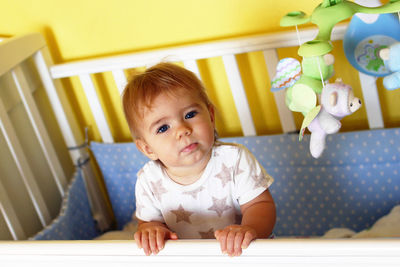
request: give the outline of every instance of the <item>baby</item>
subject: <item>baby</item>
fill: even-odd
[[[125,115],[137,148],[150,159],[137,174],[136,195],[136,216],[139,222],[138,231],[133,235],[139,248],[143,248],[146,255],[157,254],[164,246],[166,239],[179,239],[216,238],[220,244],[222,252],[232,256],[238,256],[255,238],[267,238],[271,236],[276,217],[274,201],[268,189],[273,180],[248,150],[244,146],[219,142],[216,138],[214,107],[210,101],[201,82],[192,72],[172,63],[160,63],[133,77],[126,87],[122,99]]]

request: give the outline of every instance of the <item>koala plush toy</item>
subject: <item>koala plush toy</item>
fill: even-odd
[[[324,150],[326,141],[326,136],[337,132],[341,129],[341,124],[340,120],[344,117],[353,113],[361,107],[361,101],[359,98],[355,97],[352,88],[348,85],[344,84],[339,78],[335,83],[327,84],[323,89],[321,95],[321,109],[318,114],[307,127],[311,133],[310,148],[311,155],[315,158],[319,158]]]

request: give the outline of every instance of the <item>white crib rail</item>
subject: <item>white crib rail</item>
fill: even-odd
[[[233,97],[239,117],[242,128],[243,134],[246,136],[255,136],[256,132],[250,109],[241,77],[237,63],[234,55],[224,55],[223,60]]]
[[[14,208],[11,204],[13,202],[11,202],[6,190],[0,181],[0,211],[4,218],[7,226],[11,235],[14,240],[22,240],[26,239],[26,235]]]
[[[58,188],[60,195],[63,196],[67,185],[67,179],[62,169],[61,164],[51,143],[43,122],[35,102],[31,93],[31,89],[26,79],[23,71],[21,66],[16,66],[11,72],[13,79],[24,106],[28,114],[30,120],[45,156],[48,163],[56,184]]]
[[[83,87],[90,107],[92,111],[97,111],[92,113],[93,115],[97,124],[97,125],[101,126],[100,134],[104,143],[112,143],[114,142],[109,125],[108,124],[104,113],[101,107],[100,101],[96,92],[96,90],[92,80],[89,74],[81,74],[79,77]]]
[[[359,266],[397,266],[400,261],[400,241],[395,239],[355,239],[351,240],[339,239],[335,240],[319,239],[276,239],[274,240],[256,240],[238,257],[229,257],[220,252],[219,244],[214,240],[186,240],[168,241],[164,249],[157,256],[145,256],[142,250],[139,250],[133,241],[91,241],[13,242],[0,242],[0,262],[3,267],[24,265],[35,266],[99,266],[137,266],[141,264],[148,266],[231,266]]]
[[[33,58],[33,62],[46,90],[57,119],[61,128],[64,139],[68,147],[76,147],[84,142],[83,136],[73,116],[63,91],[58,81],[53,81],[49,74],[48,66],[52,63],[47,50],[44,38],[39,34],[31,34],[8,39],[0,44],[0,77],[4,78],[5,85],[15,89],[35,135],[36,141],[41,149],[46,163],[49,169],[61,199],[67,186],[67,178],[45,126],[33,95],[36,89],[28,79],[25,72],[29,72],[28,68],[24,70],[22,66],[28,59]],[[29,164],[20,138],[17,134],[10,115],[12,109],[18,104],[18,100],[12,100],[10,105],[9,97],[13,99],[17,96],[10,90],[10,93],[1,93],[0,106],[0,137],[4,138],[9,152],[14,161],[18,173],[22,180],[41,225],[45,228],[52,220],[49,208],[49,203],[45,201],[46,196],[55,194],[43,190],[44,186],[38,187],[38,177],[35,176],[34,167]],[[17,190],[14,183],[0,183],[1,194],[0,201],[0,217],[6,224],[13,239],[23,239],[27,237],[27,233],[23,229],[21,219],[26,217],[21,215],[24,211],[16,210],[7,193]],[[99,201],[100,191],[96,179],[91,175],[87,175],[92,173],[85,165],[85,181],[92,188],[88,191],[95,192],[94,215],[98,222],[101,229],[107,229],[112,222],[104,200]],[[70,150],[73,163],[86,156],[85,152],[78,150]],[[2,181],[19,179],[15,177],[6,177],[2,174]],[[71,175],[73,170],[64,170]],[[5,77],[11,77],[9,82]],[[31,229],[27,232],[32,234]]]
[[[197,64],[196,60],[187,60],[183,62],[185,63],[184,64],[185,68],[186,68],[196,74],[199,79],[201,79],[201,77],[199,69],[197,65]]]
[[[112,72],[120,94],[127,81],[123,70],[138,67],[149,66],[164,60],[171,61],[182,61],[187,68],[195,73],[201,78],[196,60],[221,56],[224,62],[226,72],[244,135],[256,135],[256,132],[240,74],[238,70],[235,55],[248,52],[263,51],[267,68],[270,78],[274,76],[276,66],[279,60],[277,54],[276,49],[284,47],[299,46],[297,34],[293,31],[230,39],[221,41],[213,41],[205,43],[143,52],[139,52],[97,59],[79,61],[51,66],[51,77],[55,79],[75,76],[86,77],[82,83],[84,89],[87,93],[89,102],[103,142],[113,142],[109,126],[99,100],[93,88],[93,84],[88,77],[95,73]],[[380,110],[379,102],[376,101],[376,87],[368,86],[365,90],[364,101],[368,103],[367,108],[373,110],[368,117],[371,128],[383,127],[382,118],[376,110]],[[284,92],[274,93],[283,132],[292,132],[296,130],[292,113],[285,105]],[[332,41],[343,39],[347,25],[343,24],[336,26],[333,30],[331,38]],[[317,29],[308,29],[300,31],[302,42],[311,40],[317,35]],[[366,86],[369,77],[360,76],[362,86]]]
[[[29,165],[19,140],[18,141],[17,135],[8,116],[7,111],[4,106],[2,102],[0,102],[0,129],[7,143],[9,149],[17,167],[19,173],[21,177],[41,223],[44,228],[51,220],[49,211],[47,206],[39,189],[31,168]]]
[[[384,123],[382,115],[379,97],[376,84],[376,77],[370,76],[363,73],[359,72],[359,76],[362,90],[364,98],[364,104],[366,107],[368,122],[370,129],[380,128],[384,128]]]
[[[127,79],[123,70],[113,70],[112,73],[113,76],[119,92],[121,95],[123,91],[125,86],[127,83]]]
[[[33,57],[35,64],[45,89],[59,126],[62,132],[64,140],[69,150],[72,159],[74,163],[82,162],[87,157],[87,152],[83,149],[74,149],[85,143],[85,140],[83,136],[81,126],[80,128],[73,114],[72,108],[66,96],[62,86],[59,80],[53,80],[50,74],[49,68],[54,64],[51,58],[47,47],[43,47],[42,49],[37,51]],[[91,161],[82,168],[85,184],[87,188],[89,200],[91,205],[93,216],[96,219],[98,227],[102,230],[109,229],[112,223],[112,217],[105,198],[99,184],[100,182],[95,171],[93,171],[94,166]]]

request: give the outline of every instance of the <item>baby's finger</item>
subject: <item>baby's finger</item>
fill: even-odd
[[[227,252],[226,241],[227,235],[225,234],[228,234],[224,231],[217,230],[215,233],[215,235],[220,244],[221,249],[222,253],[226,254]]]
[[[178,235],[176,233],[172,232],[170,232],[169,235],[169,239],[176,240],[178,239]]]
[[[156,233],[153,231],[152,230],[149,234],[149,242],[150,250],[151,250],[153,254],[157,254],[159,250],[158,251],[157,244],[156,238],[157,240]]]
[[[141,236],[141,232],[137,232],[134,234],[134,238],[137,245],[140,250],[142,247]]]
[[[254,238],[254,236],[251,232],[247,231],[244,236],[242,244],[241,248],[246,249]]]
[[[149,245],[149,240],[148,233],[146,232],[144,233],[142,233],[141,238],[141,245],[146,255],[148,256],[152,253],[151,252]]]
[[[234,247],[236,232],[234,231],[229,231],[229,233],[227,235],[226,243],[226,247],[227,253],[231,256],[233,256],[234,251]]]
[[[156,240],[158,250],[159,250],[163,249],[165,240],[165,235],[167,234],[163,231],[159,231],[161,230],[157,231]]]
[[[245,234],[242,232],[237,232],[235,237],[234,246],[234,253],[232,253],[236,256],[238,256],[242,254],[242,243],[244,239]]]

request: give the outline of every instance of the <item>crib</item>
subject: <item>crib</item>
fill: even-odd
[[[97,266],[145,264],[151,266],[172,265],[177,266],[213,264],[243,266],[250,264],[257,266],[287,266],[295,264],[302,266],[340,265],[357,266],[396,266],[400,261],[400,238],[340,239],[323,239],[319,237],[332,227],[347,227],[359,232],[371,226],[400,202],[400,127],[384,128],[384,124],[375,79],[360,73],[364,107],[367,111],[369,129],[339,133],[328,137],[326,150],[321,158],[313,160],[308,151],[309,136],[305,135],[304,140],[299,142],[293,113],[285,106],[284,91],[274,93],[283,134],[257,136],[255,127],[236,58],[239,54],[262,51],[269,76],[273,77],[278,60],[277,48],[298,46],[296,32],[288,31],[187,45],[54,65],[43,37],[37,33],[5,39],[0,43],[0,123],[2,135],[1,141],[0,218],[0,266],[18,266],[26,263],[32,266],[74,265]],[[213,57],[222,57],[244,136],[220,138],[224,141],[242,143],[248,147],[275,180],[270,190],[276,202],[278,215],[275,229],[276,239],[254,241],[241,257],[230,258],[220,253],[219,244],[214,240],[186,240],[168,241],[165,248],[159,255],[147,257],[131,240],[92,240],[109,230],[120,230],[131,220],[135,205],[134,190],[136,172],[146,162],[146,158],[137,151],[133,143],[116,143],[108,120],[91,76],[95,73],[111,72],[115,82],[115,88],[121,92],[127,81],[125,70],[154,64],[163,60],[179,62],[202,78],[196,61]],[[79,124],[60,79],[78,76],[101,137],[101,142],[90,142]],[[341,24],[335,27],[331,39],[337,41],[343,38],[347,25]],[[302,29],[300,33],[304,41],[311,40],[316,34],[316,29]]]

